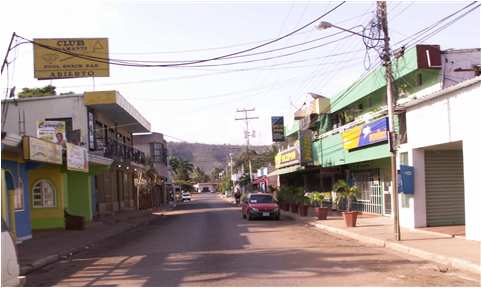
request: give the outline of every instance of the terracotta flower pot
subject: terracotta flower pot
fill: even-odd
[[[347,227],[354,227],[356,226],[356,222],[358,213],[357,211],[353,211],[351,212],[343,212],[343,216],[345,221],[345,223]]]
[[[305,217],[307,216],[308,208],[308,206],[303,204],[299,204],[298,208],[298,212],[300,216]]]
[[[316,207],[315,210],[315,212],[319,220],[326,220],[327,218],[329,208],[320,207]]]
[[[290,209],[292,213],[297,213],[298,211],[298,205],[294,203],[290,203]]]

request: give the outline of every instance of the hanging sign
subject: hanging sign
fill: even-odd
[[[272,131],[272,141],[275,142],[282,142],[285,140],[284,131],[284,118],[281,116],[273,116],[271,117]]]
[[[24,158],[35,161],[57,164],[62,164],[62,146],[57,144],[52,143],[47,141],[27,136],[23,138]]]
[[[109,67],[108,38],[56,38],[54,39],[34,39],[34,77],[40,80],[49,79],[81,78],[86,77],[109,77]]]
[[[78,171],[83,172],[87,172],[89,171],[88,162],[88,153],[87,149],[70,143],[66,143],[67,153],[67,170]]]

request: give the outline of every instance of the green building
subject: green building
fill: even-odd
[[[327,98],[313,94],[314,99],[308,107],[295,113],[295,126],[285,130],[286,141],[281,144],[282,148],[277,157],[275,174],[279,174],[281,186],[286,185],[304,187],[305,191],[331,191],[332,183],[338,179],[344,179],[360,188],[361,196],[354,206],[356,210],[382,215],[391,213],[391,192],[390,151],[388,140],[388,122],[387,115],[385,67],[381,66],[333,97]],[[418,45],[400,53],[393,61],[394,86],[396,101],[402,103],[423,94],[440,89],[441,58],[440,47],[436,45]],[[290,146],[297,147],[306,146],[306,139],[301,138],[311,134],[312,154],[311,161],[303,161],[302,156],[295,161],[283,164],[283,160]],[[395,128],[400,136],[399,143],[406,140],[404,113],[395,116]],[[298,148],[300,156],[302,148]]]

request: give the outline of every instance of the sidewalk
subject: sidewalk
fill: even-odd
[[[25,275],[46,265],[53,263],[77,253],[97,243],[149,223],[161,217],[163,212],[170,209],[166,206],[156,211],[151,210],[133,211],[125,212],[104,218],[98,221],[94,221],[83,230],[65,230],[61,229],[49,230],[38,230],[33,232],[32,239],[23,242],[17,246],[21,275]]]
[[[282,210],[283,215],[329,233],[343,236],[354,239],[362,243],[387,248],[414,256],[446,266],[480,275],[480,241],[475,241],[467,240],[463,238],[437,232],[430,231],[426,229],[411,229],[401,228],[401,241],[394,240],[393,225],[393,219],[389,217],[369,215],[359,215],[357,222],[357,227],[349,228],[346,227],[341,213],[336,211],[331,211],[327,220],[319,220],[315,217],[301,217],[297,214]],[[221,198],[228,202],[233,203],[234,199],[230,197],[221,196]]]
[[[282,215],[284,215],[327,232],[351,238],[363,243],[387,248],[414,256],[446,266],[480,275],[480,242],[468,240],[450,235],[425,230],[401,228],[401,241],[396,241],[394,236],[393,227],[393,219],[389,217],[369,215],[359,215],[356,227],[349,228],[345,226],[344,220],[340,212],[331,210],[327,220],[319,220],[315,217],[300,217],[299,215],[286,211],[282,211]]]

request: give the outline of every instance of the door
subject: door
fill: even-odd
[[[427,210],[426,214],[427,220],[427,226],[465,225],[464,189],[463,154],[462,150],[425,150],[425,172],[426,204]]]

